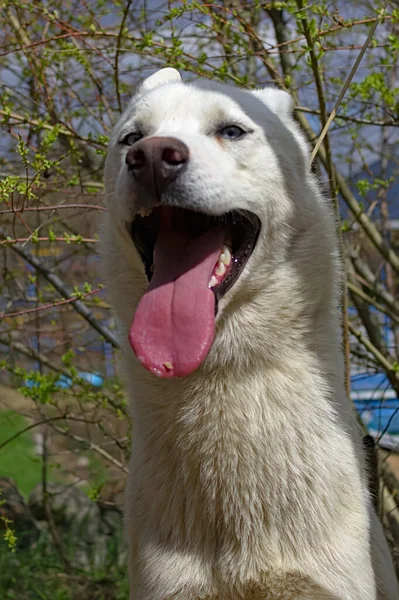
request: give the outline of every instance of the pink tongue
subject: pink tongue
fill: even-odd
[[[130,330],[129,341],[138,359],[145,368],[160,377],[183,377],[196,370],[206,357],[214,338],[215,318],[215,297],[208,284],[223,246],[224,234],[222,230],[211,230],[194,239],[169,223],[170,214],[162,212],[159,235],[154,251],[154,273],[147,291],[138,305]]]

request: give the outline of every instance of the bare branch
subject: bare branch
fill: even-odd
[[[70,300],[73,307],[94,329],[116,348],[119,348],[119,343],[115,335],[105,326],[94,317],[92,313],[83,302],[75,298],[72,293],[59,277],[53,273],[40,263],[40,261],[25,250],[16,245],[9,246],[26,261],[30,264],[66,299]],[[4,232],[0,228],[0,232],[4,237]]]

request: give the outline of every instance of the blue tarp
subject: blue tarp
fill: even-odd
[[[397,449],[399,449],[399,400],[387,377],[384,373],[379,373],[373,374],[366,373],[357,375],[351,377],[351,394],[353,401],[362,421],[370,434],[383,445]]]
[[[78,377],[88,383],[95,387],[100,387],[104,384],[104,380],[102,376],[98,374],[94,373],[86,372],[79,372]],[[56,386],[61,389],[66,389],[71,387],[73,383],[73,379],[61,374],[57,382]],[[33,379],[27,379],[24,383],[25,387],[31,388],[39,386],[41,384]]]

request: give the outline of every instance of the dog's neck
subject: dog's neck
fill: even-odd
[[[135,363],[133,367],[130,348],[127,371],[134,372],[129,380],[133,416],[133,450],[131,467],[135,477],[130,479],[127,499],[135,505],[131,526],[132,535],[151,542],[151,548],[157,548],[154,565],[166,560],[161,548],[173,548],[187,559],[187,572],[211,568],[216,556],[223,557],[218,567],[223,577],[229,579],[229,564],[241,565],[243,576],[256,579],[266,565],[278,570],[290,556],[290,570],[301,570],[305,555],[310,568],[316,558],[314,553],[320,539],[325,539],[332,533],[327,525],[338,519],[345,523],[358,517],[364,527],[362,475],[354,456],[353,445],[347,434],[352,414],[345,397],[338,317],[332,311],[328,319],[322,314],[312,320],[312,327],[294,332],[296,338],[279,336],[269,345],[277,351],[273,352],[264,345],[245,362],[224,366],[220,350],[227,347],[220,331],[211,353],[203,367],[189,377],[175,380],[160,380]],[[237,336],[241,341],[255,339],[249,328],[246,338]],[[184,560],[179,577],[185,578]],[[230,358],[238,353],[230,348]],[[248,346],[241,355],[248,357]],[[272,326],[267,334],[274,335]],[[282,329],[276,324],[275,332]]]
[[[219,330],[212,350],[205,364],[196,372],[186,378],[167,380],[158,378],[144,370],[133,357],[131,347],[126,347],[126,371],[134,374],[127,383],[133,387],[130,395],[133,400],[134,420],[141,429],[144,422],[152,430],[159,428],[163,430],[166,425],[180,427],[185,414],[194,429],[209,420],[225,414],[225,419],[215,423],[221,431],[231,423],[233,428],[241,411],[248,422],[256,418],[257,410],[267,415],[268,411],[277,410],[287,411],[291,415],[305,411],[307,421],[313,418],[312,407],[317,407],[317,416],[322,409],[328,421],[333,412],[345,412],[349,408],[344,389],[344,368],[339,319],[334,308],[327,315],[325,310],[308,321],[308,327],[291,308],[292,315],[283,324],[281,315],[273,316],[263,328],[267,333],[266,339],[259,338],[259,323],[236,323],[238,330],[232,334],[230,314],[225,319],[225,326],[230,328],[225,338],[223,326]],[[232,347],[231,340],[238,340],[237,347]],[[195,420],[194,415],[201,415],[200,423]],[[242,436],[246,435],[245,427],[241,432]]]
[[[137,485],[145,496],[147,525],[163,539],[172,536],[177,543],[207,545],[209,526],[215,527],[221,536],[232,540],[238,535],[241,545],[253,554],[259,551],[256,534],[267,528],[270,544],[267,550],[271,555],[279,552],[278,536],[283,526],[281,520],[294,523],[303,520],[307,503],[312,502],[315,515],[320,514],[303,534],[311,544],[323,522],[322,513],[336,502],[334,487],[337,465],[342,465],[351,455],[351,448],[341,427],[337,426],[332,401],[334,393],[344,394],[343,389],[331,390],[336,373],[321,373],[312,356],[302,350],[301,359],[293,363],[291,359],[293,349],[287,349],[285,361],[278,365],[255,365],[245,373],[219,369],[212,374],[201,370],[184,380],[159,380],[137,366],[133,406],[133,464],[137,478]],[[316,503],[312,497],[312,490],[319,489]],[[338,350],[331,343],[331,352]]]
[[[315,461],[320,459],[313,447],[335,427],[336,413],[347,414],[348,410],[343,385],[343,369],[339,337],[332,332],[315,327],[313,341],[302,345],[298,339],[295,345],[279,347],[279,359],[271,362],[270,358],[260,359],[261,353],[241,369],[221,366],[201,369],[189,377],[179,380],[160,380],[136,365],[131,394],[133,401],[133,439],[138,451],[138,461],[144,458],[153,463],[149,470],[154,477],[157,470],[167,468],[170,480],[181,478],[182,470],[189,476],[197,470],[204,475],[203,488],[233,483],[239,475],[241,486],[245,485],[242,471],[258,469],[260,459],[270,476],[266,478],[271,491],[277,478],[279,486],[285,479],[284,470],[279,463],[279,456],[291,455],[293,468],[298,461],[303,463],[303,455],[308,451]],[[322,349],[321,339],[328,340]],[[287,474],[287,486],[291,475]],[[201,476],[195,485],[200,484]]]

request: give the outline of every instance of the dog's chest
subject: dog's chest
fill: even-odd
[[[191,594],[186,590],[180,596],[179,592],[166,600],[198,600],[317,600],[334,600],[333,596],[312,582],[306,577],[298,573],[263,573],[257,582],[249,582],[210,594],[204,595],[199,595],[195,592]]]
[[[161,428],[145,437],[152,442],[147,447],[135,477],[135,493],[130,494],[137,530],[152,532],[160,544],[173,545],[188,553],[196,551],[214,563],[220,572],[228,573],[231,564],[245,565],[246,572],[261,570],[278,564],[284,554],[295,552],[295,547],[311,547],[323,533],[324,519],[318,512],[325,514],[334,503],[329,495],[315,503],[314,490],[318,487],[324,491],[328,475],[320,464],[323,449],[316,444],[304,444],[303,431],[288,419],[281,408],[261,402],[258,413],[249,404],[244,408],[236,401],[221,403],[209,396],[171,422],[165,419]],[[303,516],[307,505],[313,506],[314,519],[309,523]]]

